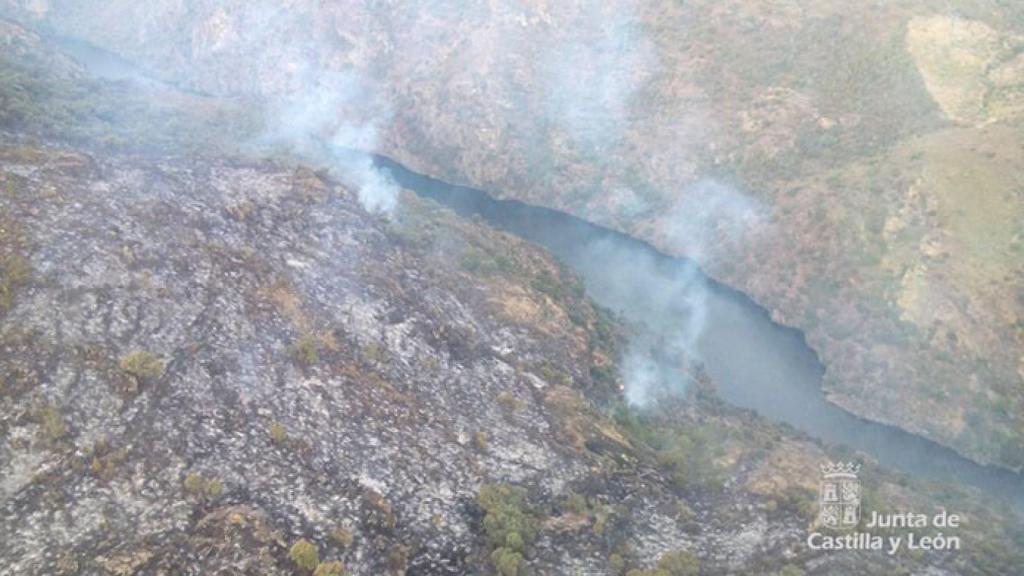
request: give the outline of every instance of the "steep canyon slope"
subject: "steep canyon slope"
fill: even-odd
[[[44,40],[14,24],[0,25],[0,221],[0,535],[0,574],[358,574],[620,574],[661,564],[683,573],[859,573],[1008,574],[1022,561],[1020,525],[995,503],[955,487],[926,485],[865,463],[866,504],[881,509],[933,510],[954,506],[973,519],[961,532],[965,550],[921,555],[812,551],[802,544],[815,520],[816,469],[823,460],[851,457],[718,402],[699,373],[689,399],[643,415],[620,403],[616,365],[620,340],[629,330],[585,299],[579,282],[542,250],[405,194],[392,215],[365,211],[357,194],[322,171],[289,158],[253,156],[238,141],[250,126],[235,101],[94,80]]]
[[[712,276],[752,294],[780,322],[802,328],[828,368],[824,391],[832,401],[864,417],[888,422],[946,444],[981,462],[994,462],[1019,470],[1024,464],[1024,263],[1021,111],[1024,104],[1024,7],[993,1],[858,3],[834,1],[460,2],[399,3],[355,2],[108,2],[3,0],[5,14],[105,47],[163,78],[203,92],[287,100],[330,77],[356,85],[387,106],[373,111],[374,148],[426,173],[566,211],[650,241],[666,252],[694,256]]]

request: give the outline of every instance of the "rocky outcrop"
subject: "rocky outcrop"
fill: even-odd
[[[966,123],[983,123],[1001,120],[1005,117],[1019,114],[1021,92],[1016,90],[1024,80],[1019,71],[1020,65],[1016,60],[1024,39],[1015,34],[1003,34],[982,22],[937,15],[915,18],[907,24],[907,50],[913,57],[931,95],[950,119]]]

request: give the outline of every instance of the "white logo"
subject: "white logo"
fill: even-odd
[[[861,503],[861,487],[857,475],[860,469],[860,464],[852,463],[830,463],[821,465],[822,477],[819,494],[820,510],[819,520],[824,527],[832,529],[847,529],[856,527],[859,522]]]

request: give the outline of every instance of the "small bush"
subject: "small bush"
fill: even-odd
[[[505,411],[514,413],[522,411],[526,406],[524,402],[512,394],[508,391],[501,391],[496,397],[496,399],[499,404]]]
[[[805,519],[810,519],[814,517],[817,512],[817,496],[814,491],[804,487],[796,485],[788,485],[783,489],[781,494],[776,499],[778,509],[785,513],[793,514]]]
[[[316,338],[311,335],[305,335],[289,347],[289,355],[295,363],[301,366],[312,366],[320,362],[319,351],[319,345]]]
[[[610,507],[606,506],[599,506],[594,511],[594,521],[592,525],[592,531],[598,536],[603,536],[607,528],[609,519],[612,511]]]
[[[271,425],[268,430],[269,435],[272,441],[276,444],[284,444],[288,439],[286,427],[279,422],[274,421]]]
[[[582,495],[574,491],[570,490],[567,495],[565,502],[563,506],[565,510],[578,515],[585,515],[589,513],[589,507],[586,498]]]
[[[477,500],[481,508],[486,512],[483,523],[485,532],[492,549],[490,560],[496,571],[503,576],[520,576],[525,569],[523,555],[537,537],[540,526],[540,519],[527,507],[526,492],[523,488],[505,485],[483,485],[480,489]]]
[[[363,347],[362,351],[365,358],[372,363],[378,364],[386,361],[387,357],[387,350],[383,345],[376,343],[372,343]]]
[[[319,564],[314,572],[314,576],[343,576],[345,573],[345,569],[344,564],[340,561],[332,561],[328,562],[324,562]]]
[[[512,549],[505,547],[499,547],[492,551],[490,558],[492,564],[497,572],[501,576],[520,576],[524,565],[523,556],[518,552]]]
[[[213,478],[207,478],[200,474],[194,472],[187,475],[183,483],[183,486],[186,492],[204,499],[213,499],[219,496],[223,490],[223,484],[219,479]]]
[[[15,254],[7,256],[0,256],[0,313],[5,312],[13,305],[14,297],[17,290],[29,282],[31,275],[31,269],[26,259],[22,255]]]
[[[55,442],[63,438],[67,435],[67,429],[60,411],[57,407],[51,404],[47,404],[37,409],[35,415],[35,419],[40,426],[41,433],[47,441]]]
[[[215,498],[221,494],[223,490],[223,486],[222,482],[218,479],[211,479],[207,482],[206,489],[206,495],[210,498]]]
[[[405,574],[408,567],[408,560],[409,550],[406,546],[400,545],[393,545],[388,549],[386,554],[387,564],[392,573],[399,574]]]
[[[634,569],[627,572],[625,576],[698,576],[700,569],[700,563],[696,556],[689,552],[685,551],[666,552],[660,559],[656,568],[648,569]]]
[[[163,362],[155,355],[146,351],[137,350],[129,353],[121,358],[120,363],[121,370],[139,380],[146,380],[158,378],[163,374],[164,366]]]
[[[617,423],[636,440],[652,448],[659,466],[668,473],[675,485],[682,489],[715,489],[721,486],[722,482],[721,472],[715,462],[721,451],[720,443],[709,429],[694,427],[685,428],[660,425],[655,419],[641,415],[629,408],[620,408],[615,411],[613,415]]]
[[[678,551],[665,553],[660,559],[658,563],[658,568],[665,571],[671,576],[697,576],[700,571],[700,563],[697,557],[693,554],[687,551]]]
[[[91,463],[90,461],[90,471],[94,477],[107,482],[115,476],[120,465],[126,460],[128,455],[126,451],[122,449],[113,449],[107,441],[98,441],[94,443]]]
[[[351,531],[343,527],[337,527],[331,533],[331,538],[340,546],[346,548],[352,545],[354,540],[354,536]]]
[[[572,386],[573,382],[572,378],[567,374],[550,362],[545,361],[538,366],[537,371],[542,379],[551,384],[558,384],[566,386]]]
[[[776,576],[804,576],[805,572],[800,568],[796,566],[792,565],[785,565],[781,570],[776,573]]]
[[[312,543],[304,539],[300,539],[293,544],[289,551],[289,558],[300,568],[308,571],[312,571],[318,568],[319,562],[319,554],[316,546]]]
[[[382,495],[371,489],[367,489],[363,494],[362,501],[362,506],[364,522],[367,527],[378,532],[385,533],[390,533],[395,527],[397,523],[397,519],[394,513],[390,502]]]
[[[478,496],[478,503],[486,512],[484,519],[484,529],[493,547],[507,546],[511,543],[519,543],[512,548],[519,552],[534,541],[539,529],[539,521],[526,507],[526,491],[522,488],[505,485],[485,485],[480,488]]]
[[[488,448],[489,440],[488,434],[484,431],[476,431],[473,438],[475,447],[480,451],[484,451]]]
[[[81,566],[71,551],[66,551],[61,553],[56,562],[56,567],[58,574],[65,575],[71,575],[78,574]]]
[[[625,560],[619,553],[614,553],[609,556],[608,562],[610,571],[613,576],[618,576],[624,572],[625,568]]]

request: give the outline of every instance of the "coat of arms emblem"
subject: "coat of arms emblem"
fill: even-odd
[[[824,527],[834,529],[846,529],[858,526],[861,501],[861,487],[857,476],[861,464],[851,463],[830,463],[821,465],[822,477],[820,488],[820,522]]]

